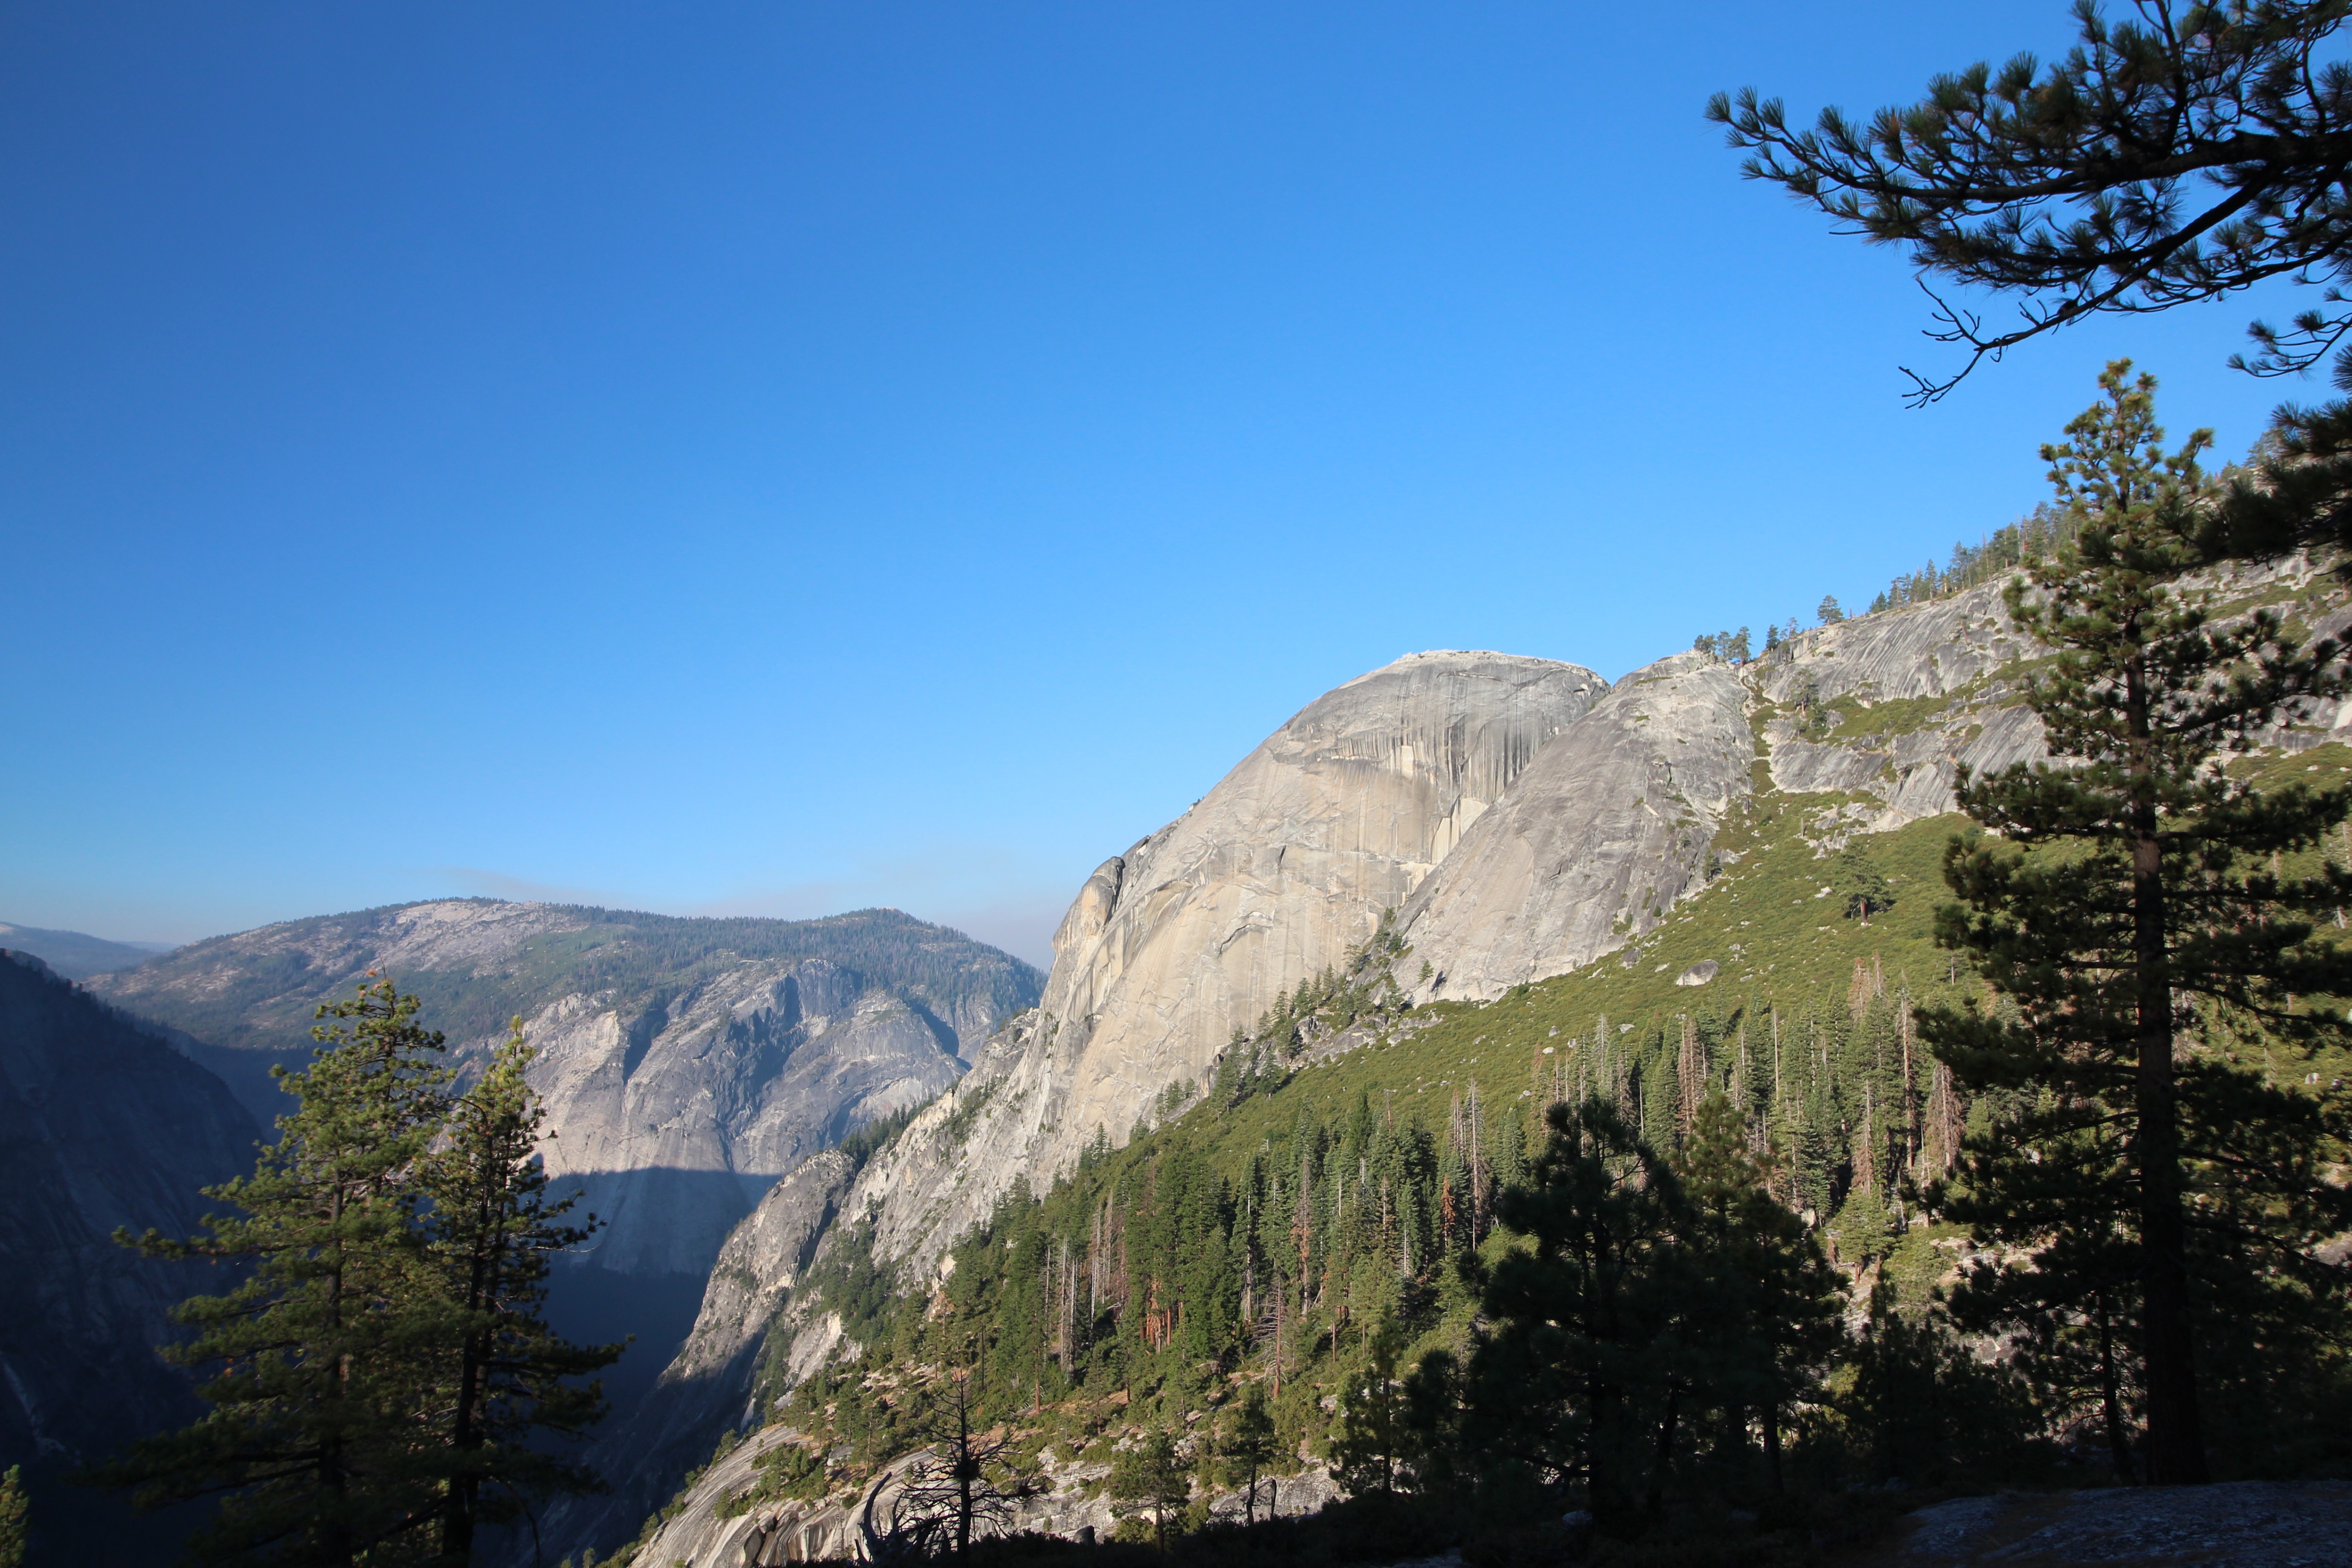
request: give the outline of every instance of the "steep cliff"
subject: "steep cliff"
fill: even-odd
[[[1727,809],[1749,792],[1755,747],[1738,670],[1710,657],[1694,653],[1672,657],[1624,677],[1603,700],[1544,749],[1414,894],[1402,911],[1408,975],[1419,998],[1490,999],[1512,985],[1566,973],[1651,930],[1689,887],[1705,881],[1708,847]]]
[[[812,1155],[775,1185],[729,1237],[710,1274],[693,1331],[648,1395],[596,1438],[587,1461],[606,1478],[610,1489],[604,1496],[558,1499],[549,1505],[541,1528],[546,1540],[593,1542],[627,1536],[709,1452],[715,1436],[732,1426],[758,1421],[749,1404],[757,1362],[770,1325],[786,1303],[818,1240],[834,1218],[856,1166],[845,1153],[832,1149]]]
[[[1832,1222],[1830,1180],[1851,1121],[1815,1113],[1895,1058],[1916,1080],[1931,1068],[1908,1053],[1910,1007],[1969,993],[1975,983],[1934,945],[1931,926],[1957,771],[2042,757],[2041,728],[2021,705],[2032,655],[1991,587],[1818,628],[1744,666],[1683,654],[1511,722],[1522,740],[1451,807],[1415,736],[1468,689],[1456,662],[1498,656],[1420,655],[1340,689],[1307,709],[1185,816],[1093,872],[1064,918],[1042,1005],[986,1042],[969,1074],[868,1164],[838,1204],[846,1222],[822,1237],[770,1331],[767,1361],[803,1391],[752,1418],[788,1417],[835,1460],[824,1499],[773,1505],[793,1536],[845,1543],[864,1487],[885,1483],[891,1457],[846,1411],[908,1398],[976,1315],[1008,1303],[993,1364],[1028,1393],[1003,1417],[1049,1431],[1117,1436],[1125,1389],[1172,1388],[1213,1353],[1260,1378],[1288,1356],[1284,1439],[1327,1427],[1312,1369],[1407,1276],[1427,1288],[1482,1158],[1505,1170],[1523,1161],[1545,1100],[1608,1082],[1655,1136],[1671,1137],[1689,1070],[1763,1092],[1780,1137],[1808,1137],[1830,1152],[1803,1168],[1808,1205]],[[1365,934],[1394,905],[1407,949],[1393,972],[1423,1005],[1372,1013],[1181,1115],[1158,1098],[1170,1081],[1200,1081],[1237,1025]],[[733,1512],[754,1477],[744,1450],[709,1471],[641,1561],[732,1562],[755,1519]],[[2340,588],[2303,561],[2220,571],[2205,583],[2221,616],[2267,605],[2325,634],[2352,620]],[[1895,909],[1849,919],[1826,857],[1849,842],[1899,896]],[[2263,740],[2276,752],[2352,740],[2350,703]],[[896,1269],[899,1293],[877,1312],[842,1288],[869,1259]],[[1182,1226],[1154,1212],[1214,1173],[1249,1199],[1187,1207]],[[1286,1282],[1284,1258],[1327,1232],[1360,1270],[1325,1262]],[[2352,769],[2352,746],[2296,757],[2295,773]],[[1198,1259],[1247,1256],[1256,1271],[1210,1281]],[[885,1343],[915,1346],[906,1358],[827,1367]],[[1361,700],[1392,680],[1430,705]],[[1056,1531],[1095,1521],[1077,1508],[1037,1521]],[[1443,1184],[1413,1148],[1455,1161]],[[1783,1023],[1807,1041],[1837,1046],[1783,1051]],[[1101,1133],[1126,1149],[1075,1160]],[[1349,1228],[1347,1195],[1378,1212]],[[746,1289],[713,1289],[720,1319]],[[1025,1178],[1033,1201],[1003,1201]]]
[[[306,1061],[312,1010],[377,970],[422,997],[425,1016],[467,1060],[503,1037],[508,1018],[520,1015],[541,1054],[531,1075],[550,1111],[544,1155],[558,1183],[579,1186],[605,1226],[590,1247],[595,1267],[617,1274],[706,1276],[728,1233],[775,1180],[859,1124],[928,1101],[963,1072],[962,1054],[1035,999],[1040,976],[1006,954],[889,910],[811,921],[681,920],[551,905],[475,900],[430,902],[285,923],[198,943],[94,984],[103,995],[189,1031],[263,1114],[275,1114],[278,1095],[264,1076],[271,1060]]]
[[[1097,868],[1079,892],[1055,937],[1055,959],[1037,1013],[991,1042],[953,1099],[927,1111],[860,1180],[848,1207],[875,1215],[877,1254],[927,1267],[1020,1175],[1047,1182],[1098,1134],[1120,1141],[1159,1091],[1207,1072],[1236,1027],[1252,1026],[1279,995],[1345,958],[1455,847],[1538,755],[1605,692],[1605,682],[1582,667],[1490,653],[1435,652],[1412,655],[1326,693],[1269,737],[1182,816]]]
[[[45,1551],[36,1561],[113,1561],[143,1534],[122,1499],[63,1488],[57,1477],[141,1434],[192,1418],[199,1408],[184,1378],[153,1352],[174,1331],[165,1313],[183,1298],[231,1282],[210,1266],[147,1261],[110,1240],[117,1226],[190,1234],[209,1205],[198,1190],[250,1169],[259,1129],[217,1079],[172,1047],[162,1031],[104,1005],[28,955],[0,948],[0,1465],[23,1464],[35,1479],[34,1521]]]

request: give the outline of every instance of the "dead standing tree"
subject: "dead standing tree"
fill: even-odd
[[[1013,1458],[1014,1439],[1009,1425],[974,1431],[975,1403],[969,1374],[962,1374],[936,1394],[922,1430],[929,1450],[908,1468],[892,1510],[894,1526],[919,1545],[917,1556],[952,1556],[957,1563],[967,1561],[972,1537],[1009,1531],[1021,1502],[1039,1490],[1035,1479],[1021,1470]]]

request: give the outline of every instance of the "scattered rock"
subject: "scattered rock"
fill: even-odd
[[[2341,1568],[2352,1556],[2352,1483],[2237,1482],[2201,1487],[2133,1488],[2053,1494],[2010,1493],[1990,1498],[1964,1498],[1926,1508],[1914,1514],[1900,1561],[1909,1568],[1985,1564],[2098,1563],[2171,1568]]]

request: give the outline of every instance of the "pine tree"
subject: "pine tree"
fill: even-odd
[[[1036,1480],[1015,1465],[1015,1438],[1009,1427],[982,1432],[976,1418],[979,1404],[969,1374],[955,1376],[935,1394],[919,1434],[929,1451],[908,1470],[899,1499],[919,1538],[937,1542],[961,1563],[968,1561],[974,1535],[1003,1531],[1013,1522],[1021,1501],[1039,1490]]]
[[[1368,1364],[1344,1386],[1339,1402],[1339,1423],[1332,1445],[1333,1462],[1346,1489],[1354,1495],[1397,1490],[1407,1437],[1406,1396],[1398,1376],[1397,1359],[1404,1345],[1395,1323],[1385,1320],[1373,1331]]]
[[[1475,1347],[1461,1378],[1461,1439],[1475,1459],[1490,1469],[1518,1473],[1552,1493],[1579,1491],[1603,1528],[1623,1529],[1640,1518],[1676,1368],[1672,1354],[1678,1312],[1692,1297],[1677,1236],[1690,1211],[1674,1171],[1602,1101],[1593,1098],[1578,1107],[1554,1106],[1548,1115],[1552,1136],[1528,1185],[1501,1194],[1497,1216],[1528,1242],[1495,1263],[1482,1305],[1492,1328]]]
[[[225,1295],[190,1299],[173,1315],[195,1332],[163,1352],[170,1361],[215,1373],[197,1391],[213,1408],[187,1429],[142,1440],[87,1479],[132,1488],[150,1507],[220,1495],[218,1512],[190,1542],[194,1562],[348,1567],[390,1542],[415,1538],[441,1510],[418,1421],[436,1361],[441,1299],[416,1215],[423,1194],[415,1175],[446,1110],[443,1039],[415,1023],[415,1003],[385,980],[362,984],[353,1000],[320,1007],[314,1062],[302,1073],[278,1072],[298,1108],[278,1121],[278,1141],[261,1149],[254,1174],[205,1190],[226,1211],[207,1217],[204,1234],[185,1241],[117,1234],[152,1257],[220,1259],[250,1268],[245,1282]]]
[[[1876,868],[1859,847],[1850,846],[1840,856],[1837,863],[1838,889],[1843,896],[1844,914],[1866,925],[1874,913],[1883,913],[1893,908],[1896,900],[1888,879]]]
[[[1687,1305],[1695,1320],[1685,1337],[1709,1360],[1700,1370],[1707,1398],[1743,1446],[1751,1416],[1760,1427],[1772,1487],[1781,1488],[1781,1434],[1795,1405],[1819,1384],[1840,1339],[1838,1280],[1799,1217],[1771,1196],[1769,1168],[1750,1149],[1743,1112],[1719,1089],[1702,1101],[1677,1168],[1690,1205],[1684,1237],[1702,1283]]]
[[[605,1413],[599,1384],[568,1383],[613,1363],[623,1346],[574,1347],[551,1332],[542,1317],[550,1256],[586,1240],[594,1226],[565,1222],[577,1195],[548,1201],[548,1177],[535,1150],[544,1114],[524,1075],[534,1056],[518,1020],[479,1081],[451,1106],[443,1137],[423,1166],[422,1185],[431,1204],[426,1233],[443,1292],[444,1317],[436,1336],[446,1382],[446,1404],[429,1460],[443,1487],[439,1560],[452,1564],[471,1562],[478,1524],[514,1517],[527,1499],[554,1491],[591,1491],[594,1476],[530,1446],[535,1431],[576,1438]]]
[[[1117,1455],[1108,1482],[1108,1493],[1114,1500],[1150,1517],[1156,1543],[1163,1552],[1167,1544],[1169,1521],[1187,1507],[1191,1493],[1190,1473],[1178,1451],[1175,1436],[1167,1428],[1157,1426],[1136,1438],[1127,1450]]]
[[[1279,1446],[1264,1384],[1252,1383],[1231,1418],[1218,1451],[1226,1464],[1229,1479],[1241,1481],[1244,1489],[1245,1523],[1253,1523],[1261,1474],[1279,1455]]]
[[[2352,993],[2352,957],[2314,939],[2313,921],[2347,897],[2343,872],[2284,879],[2271,868],[2275,855],[2313,846],[2352,809],[2352,791],[2254,793],[2210,765],[2225,745],[2244,743],[2295,700],[2336,692],[2334,646],[2299,647],[2270,610],[2218,624],[2180,578],[2200,562],[2200,509],[2210,494],[2195,463],[2205,433],[2167,456],[2153,414],[2153,381],[2118,361],[2100,377],[2106,398],[2068,426],[2065,444],[2045,448],[2060,499],[2080,520],[2078,538],[2010,588],[2011,616],[2053,652],[2028,690],[2056,762],[1961,781],[1961,808],[2001,837],[1954,840],[1946,879],[1966,903],[1938,911],[1938,940],[1964,951],[2014,1011],[1941,1008],[1922,1016],[1935,1051],[1970,1089],[2008,1089],[2019,1109],[1972,1147],[1964,1195],[1951,1209],[1984,1235],[2059,1263],[2080,1260],[2083,1301],[2124,1267],[2134,1280],[2148,1480],[2194,1483],[2208,1475],[2198,1393],[2199,1297],[2221,1278],[2198,1269],[2233,1250],[2290,1278],[2311,1271],[2311,1245],[2350,1215],[2345,1193],[2314,1173],[2343,1126],[2341,1108],[2263,1080],[2227,1058],[2233,1031],[2256,1031],[2302,1049],[2332,1026],[2293,995]]]
[[[1873,244],[1903,246],[1923,276],[1999,291],[2021,301],[2020,324],[1990,333],[1975,313],[1937,300],[1935,337],[1969,351],[1959,373],[1939,381],[1913,374],[1916,401],[1938,398],[1977,364],[2028,340],[2104,312],[2137,313],[2215,299],[2277,277],[2328,284],[2321,308],[2302,313],[2287,333],[2256,324],[2257,370],[2272,374],[2309,366],[2336,348],[2352,324],[2342,308],[2352,275],[2352,209],[2344,201],[2344,167],[2352,152],[2342,68],[2326,58],[2347,11],[2337,0],[2135,0],[2139,20],[2111,24],[2097,5],[2075,5],[2080,44],[2045,67],[2030,53],[1936,78],[1924,100],[1859,120],[1825,109],[1811,131],[1791,131],[1781,104],[1750,90],[1715,96],[1706,113],[1753,155],[1743,172],[1773,183]]]

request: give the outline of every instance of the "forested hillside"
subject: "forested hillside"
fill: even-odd
[[[1155,1429],[1177,1432],[1199,1485],[1192,1512],[1238,1506],[1222,1447],[1248,1398],[1264,1397],[1298,1499],[1327,1466],[1362,1483],[1369,1389],[1439,1352],[1466,1356],[1484,1279],[1523,1241],[1497,1222],[1502,1194],[1527,1182],[1548,1137],[1546,1111],[1598,1096],[1670,1163],[1696,1156],[1695,1131],[1709,1104],[1728,1105],[1766,1191],[1811,1229],[1843,1285],[1842,1312],[1861,1344],[1882,1346],[1789,1414],[1787,1464],[1818,1489],[1948,1474],[2056,1475],[2081,1455],[2033,1433],[2072,1434],[2096,1405],[2082,1392],[1988,1373],[1940,1403],[1898,1390],[1967,1354],[1924,1311],[1981,1254],[1964,1229],[1928,1213],[1965,1145],[2032,1106],[2016,1092],[1963,1088],[1922,1042],[1918,1016],[1937,1005],[2009,1006],[1934,932],[1948,846],[1979,830],[1952,813],[1868,833],[1891,788],[1790,791],[1759,754],[1752,791],[1723,819],[1707,853],[1708,879],[1618,953],[1483,1005],[1406,1000],[1423,963],[1389,922],[1345,964],[1302,984],[1230,1045],[1209,1079],[1170,1082],[1123,1147],[1101,1132],[1073,1171],[1041,1192],[1022,1182],[958,1245],[936,1286],[914,1290],[851,1214],[770,1331],[756,1403],[786,1436],[752,1470],[722,1465],[647,1525],[655,1556],[761,1508],[837,1521],[903,1456],[934,1438],[937,1391],[961,1379],[1049,1479],[1024,1519],[1056,1530],[1102,1510],[1111,1460]],[[2263,1472],[2320,1425],[2336,1384],[2272,1388],[2249,1360],[2216,1368],[2210,1403],[2221,1447],[2248,1472]],[[1816,721],[1761,705],[1766,729],[1866,753],[1921,727],[1917,703],[1873,700],[1867,688]],[[2352,747],[2307,736],[2231,764],[2234,775],[2264,787],[2352,780]],[[2342,834],[2278,863],[2286,875],[2352,864]],[[2271,585],[2259,595],[2316,618],[2333,601]],[[2352,1061],[2332,1046],[2296,1068],[2337,1082]],[[841,1339],[829,1363],[795,1336]],[[1938,702],[1928,721],[1977,722]]]

